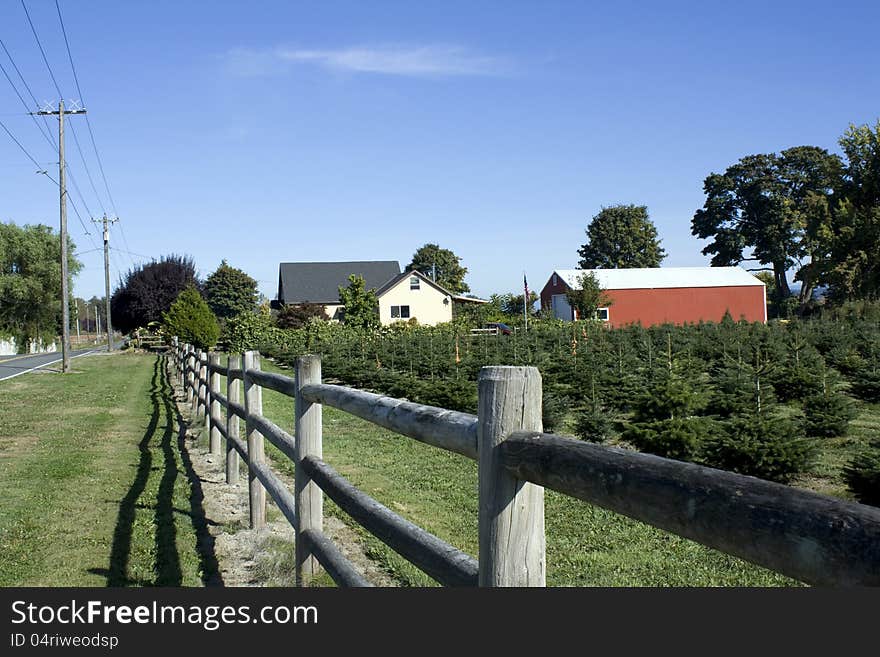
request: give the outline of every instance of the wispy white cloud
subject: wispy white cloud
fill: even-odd
[[[491,76],[502,75],[510,71],[510,64],[503,58],[480,54],[461,46],[451,45],[429,45],[417,46],[382,45],[341,48],[337,49],[300,49],[281,47],[268,50],[235,49],[226,54],[230,72],[245,76],[278,74],[286,70],[288,66],[298,64],[310,64],[341,71],[416,77],[465,76]]]

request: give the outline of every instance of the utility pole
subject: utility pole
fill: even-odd
[[[65,165],[64,146],[64,114],[85,114],[87,110],[76,107],[65,111],[63,99],[60,99],[57,111],[46,108],[38,111],[36,115],[57,115],[59,119],[59,178],[60,200],[60,223],[62,306],[62,373],[70,373],[70,330],[68,278],[68,245],[66,199]]]
[[[118,217],[111,220],[110,221],[105,213],[102,221],[103,225],[104,263],[105,285],[105,311],[107,339],[107,348],[108,352],[112,352],[113,348],[112,343],[112,327],[110,305],[110,281],[109,258],[109,225],[118,221]],[[93,218],[93,223],[98,223]]]

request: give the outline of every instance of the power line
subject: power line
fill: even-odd
[[[110,205],[120,229],[120,234],[127,250],[126,253],[130,254],[130,249],[125,231],[124,223],[121,219],[109,186],[102,160],[98,149],[88,114],[86,114],[85,119],[90,138]],[[60,24],[73,77],[80,101],[85,105],[85,99],[80,86],[63,18],[58,0],[55,0],[56,9]],[[74,137],[79,148],[77,136],[74,131]],[[129,257],[134,268],[135,262]],[[101,203],[102,211],[107,212]]]
[[[79,83],[65,27],[58,0],[55,0],[56,8],[74,80],[78,95],[81,102],[85,105],[85,100]],[[96,157],[110,204],[115,214],[119,216],[109,187],[100,155],[98,150],[88,115],[85,116],[92,144]]]
[[[25,148],[6,126],[1,120],[0,122],[0,126],[25,155],[30,159],[33,164],[38,167],[38,173],[42,173],[44,174],[57,185],[59,184],[44,170],[40,164]]]
[[[51,67],[41,41],[37,32],[26,5],[25,0],[21,0],[21,4],[43,60],[55,88],[60,98],[65,97]],[[93,180],[92,176],[80,144],[76,130],[73,123],[70,123],[70,130],[74,137],[74,141],[83,164],[88,180],[100,206],[104,211],[104,206]]]
[[[156,259],[153,257],[128,251],[123,250],[116,247],[110,246],[111,250],[114,250],[120,252],[145,260],[152,261]]]
[[[34,25],[32,21],[24,0],[21,0],[21,4],[23,8],[29,24],[36,41],[44,62],[49,72],[50,76],[59,95],[59,97],[63,97],[62,93],[50,65]]]
[[[0,126],[10,138],[38,169],[37,173],[41,173],[45,176],[58,187],[60,188],[60,184],[50,175],[43,169],[39,163],[12,133],[4,123],[0,120]],[[94,241],[91,240],[91,235],[87,229],[79,211],[72,199],[69,199],[72,207],[85,233],[94,248]]]
[[[52,148],[57,150],[57,144],[51,136],[51,131],[46,132],[37,120],[35,114],[30,109],[5,67],[0,63],[0,68],[13,90],[37,128],[43,137]],[[69,171],[71,180],[83,206],[88,214],[92,214],[78,185],[72,173]],[[72,199],[71,203],[80,220],[87,235],[89,234],[85,227]],[[18,69],[4,44],[3,48],[16,70]],[[30,89],[19,72],[22,81],[28,90]],[[43,116],[44,121],[47,119]]]
[[[18,75],[20,80],[30,96],[34,104],[34,108],[38,107],[39,103],[23,76],[14,59],[2,40],[0,40],[0,45],[9,59],[10,62]],[[46,127],[47,132],[54,151],[58,151],[58,146],[53,137],[46,116],[42,116],[43,122]]]

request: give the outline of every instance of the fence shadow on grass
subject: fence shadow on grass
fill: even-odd
[[[106,576],[108,587],[127,586],[181,586],[183,579],[178,550],[175,517],[182,513],[190,518],[196,533],[201,576],[205,585],[223,585],[214,551],[214,541],[208,530],[208,524],[202,504],[203,496],[199,479],[194,470],[185,446],[185,426],[173,400],[173,391],[168,382],[165,370],[166,356],[158,355],[154,363],[150,394],[152,405],[151,418],[143,437],[138,444],[139,456],[135,477],[127,493],[120,502],[108,569],[93,569],[89,571]],[[154,511],[155,543],[155,560],[153,577],[147,580],[130,577],[129,569],[136,514],[146,508]],[[187,512],[174,508],[174,491],[179,473],[175,447],[179,452],[184,471],[190,485],[190,508]],[[139,501],[146,491],[150,476],[153,471],[161,471],[154,506]],[[154,451],[158,448],[162,455],[161,464],[154,465]],[[157,434],[161,419],[163,428],[161,434]]]

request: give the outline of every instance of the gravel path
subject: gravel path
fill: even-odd
[[[190,408],[178,387],[176,401],[183,423],[181,430],[187,432],[182,443],[188,454],[203,495],[203,505],[223,586],[237,587],[248,586],[294,586],[293,556],[294,552],[294,535],[292,527],[269,498],[267,526],[257,531],[249,528],[247,471],[243,468],[238,485],[230,485],[225,483],[225,455],[211,455],[203,445],[206,441],[201,438],[203,421],[199,420],[193,430]],[[339,519],[331,516],[324,516],[324,532],[367,580],[377,586],[388,587],[398,586],[397,582],[366,555],[355,531]],[[281,476],[292,489],[292,477]]]

